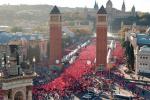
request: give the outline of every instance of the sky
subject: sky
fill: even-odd
[[[29,4],[33,5],[38,4],[42,4],[55,5],[63,7],[73,7],[71,8],[78,7],[85,7],[85,6],[89,8],[92,8],[95,2],[95,0],[0,0],[0,5],[5,4],[15,5],[18,4]],[[126,9],[127,11],[131,10],[132,6],[134,5],[136,9],[136,11],[149,12],[150,12],[150,0],[124,0],[125,1]],[[123,0],[111,0],[113,4],[113,7],[118,9],[122,9],[121,8],[123,1]],[[106,2],[109,0],[96,0],[98,3],[100,7],[103,3],[104,6],[106,6]]]

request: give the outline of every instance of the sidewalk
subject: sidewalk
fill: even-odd
[[[124,73],[126,72],[124,71],[128,69],[124,66],[123,65],[119,66],[119,69],[118,70],[122,72],[120,73],[123,73],[125,78],[127,79],[131,79],[136,80],[146,81],[150,82],[150,78],[144,77],[145,76],[140,76],[140,78],[138,80],[139,75],[133,74],[135,73],[128,74]]]
[[[118,94],[120,94],[126,96],[134,97],[134,96],[131,91],[127,90],[126,90],[122,88],[118,85],[115,87],[116,89],[115,93]]]

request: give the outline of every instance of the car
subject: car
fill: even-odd
[[[88,100],[93,98],[94,96],[95,95],[91,92],[89,92],[83,95],[81,100]]]
[[[114,94],[113,97],[114,99],[112,100],[133,100],[133,97],[129,96],[125,96],[120,94]]]
[[[93,98],[91,99],[93,100],[102,100],[102,98],[98,96],[97,96]]]
[[[40,84],[44,84],[46,81],[42,79],[38,81]]]

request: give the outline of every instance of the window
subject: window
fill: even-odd
[[[98,18],[98,22],[106,22],[106,16],[99,16]]]
[[[59,16],[51,16],[51,21],[59,21]]]
[[[8,90],[8,99],[11,99],[12,91],[13,90]]]

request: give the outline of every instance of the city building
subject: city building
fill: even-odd
[[[56,6],[54,6],[50,13],[49,30],[50,28],[49,32],[50,32],[49,36],[50,34],[49,40],[50,38],[50,65],[60,64],[62,57],[62,23],[61,23],[62,21],[61,14],[59,10]]]
[[[102,66],[106,67],[107,63],[106,60],[107,62],[107,13],[104,7],[102,6],[97,13],[96,22],[96,65],[98,66]]]
[[[144,73],[149,74],[150,74],[150,61],[149,63],[150,57],[150,35],[145,33],[126,33],[125,37],[126,41],[128,40],[133,47],[134,49],[135,62],[134,66],[136,74],[141,74],[139,73],[146,74]]]
[[[124,0],[121,8],[121,10],[117,9],[113,7],[113,2],[110,0],[108,0],[106,4],[106,8],[105,8],[107,12],[107,16],[109,16],[107,18],[108,22],[107,20],[108,24],[108,31],[112,30],[111,29],[111,23],[117,18],[126,18],[132,16],[136,16],[136,12],[134,4],[133,7],[132,6],[131,11],[126,11],[126,6]],[[97,15],[95,15],[98,10],[97,7],[98,9],[98,5],[95,0],[94,9],[93,10],[89,10],[86,8],[84,9],[84,13],[83,13],[85,17],[85,18],[90,17],[96,18],[94,17]],[[85,10],[86,9],[88,10]]]
[[[136,63],[135,61],[136,65],[135,63],[136,67],[136,72],[139,73],[150,73],[150,61],[149,63],[150,59],[150,35],[148,34],[144,34],[146,33],[142,34],[138,34],[136,35],[137,39],[136,37],[137,41],[136,56]]]
[[[136,69],[137,73],[143,73],[150,74],[150,47],[149,47],[145,45],[141,47],[140,48],[140,49],[138,53],[136,55]]]
[[[86,20],[75,20],[71,21],[65,21],[63,22],[63,26],[64,26],[73,32],[76,33],[81,32],[79,33],[84,33],[91,34],[93,30],[94,22]]]
[[[107,0],[109,1],[106,3],[106,10],[108,14],[108,25],[111,24],[112,21],[116,18],[126,18],[130,16],[135,16],[136,15],[135,6],[132,7],[131,11],[127,12],[126,9],[125,3],[124,0],[121,8],[121,10],[119,10],[113,7],[113,4],[111,0]]]
[[[0,100],[32,100],[32,85],[33,81],[32,80],[34,76],[34,74],[32,73],[28,74],[21,72],[22,71],[18,69],[21,67],[13,66],[8,67],[7,65],[4,65],[4,67],[1,67],[0,70]]]
[[[10,57],[9,59],[15,62],[14,63],[14,64],[18,63],[19,64],[24,61],[28,61],[32,62],[33,57],[35,57],[36,61],[39,62],[44,60],[48,58],[47,54],[48,52],[47,53],[48,47],[47,48],[48,44],[48,39],[43,36],[44,35],[38,34],[26,34],[18,33],[14,34],[6,32],[1,32],[0,35],[0,61],[1,63],[1,58],[3,58],[5,54]],[[17,58],[16,56],[17,54]]]

